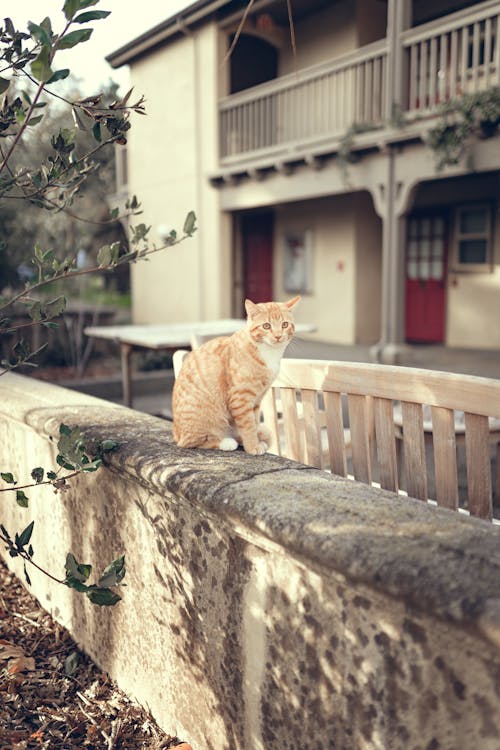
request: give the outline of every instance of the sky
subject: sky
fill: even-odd
[[[113,70],[105,60],[105,56],[114,51],[124,44],[191,4],[193,0],[124,0],[101,0],[98,4],[87,10],[109,10],[112,14],[105,19],[89,23],[94,29],[91,39],[66,52],[61,52],[58,58],[61,64],[55,67],[69,67],[73,73],[83,79],[86,94],[96,93],[110,77],[119,82],[124,93],[128,83],[128,68],[124,66],[118,70]],[[28,20],[39,24],[46,16],[50,16],[54,32],[61,29],[65,19],[62,9],[65,0],[1,0],[1,18],[10,17],[18,30],[27,30]]]

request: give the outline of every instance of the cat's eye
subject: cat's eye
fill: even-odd
[[[282,328],[287,328],[289,324],[287,321],[284,321],[282,324]]]
[[[264,323],[262,327],[267,330],[269,330],[271,328],[271,324],[269,322],[265,322],[267,323]]]

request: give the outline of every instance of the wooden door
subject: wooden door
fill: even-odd
[[[447,245],[447,230],[445,218],[441,214],[409,217],[406,257],[406,315],[405,326],[406,340],[411,342],[434,343],[443,343],[445,335],[446,277]]]
[[[273,214],[248,215],[242,219],[243,268],[243,277],[244,299],[248,298],[256,303],[269,301],[273,299]]]

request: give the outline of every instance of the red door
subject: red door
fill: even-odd
[[[272,275],[273,257],[273,214],[262,214],[260,215],[249,215],[244,217],[242,223],[243,255],[244,296],[254,302],[266,302],[273,299],[273,279]]]
[[[406,313],[405,330],[407,342],[442,343],[445,337],[445,309],[446,249],[447,243],[445,218],[438,215],[411,217],[408,221],[408,235],[406,257]]]

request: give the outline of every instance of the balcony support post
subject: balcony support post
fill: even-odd
[[[387,41],[388,45],[386,91],[385,114],[386,121],[390,122],[397,118],[399,113],[405,108],[404,95],[407,78],[407,66],[400,34],[411,26],[412,10],[412,0],[388,0],[387,13]]]
[[[382,272],[381,305],[381,336],[379,342],[371,348],[372,360],[389,364],[398,364],[401,360],[401,353],[406,349],[405,338],[405,251],[406,219],[404,213],[409,193],[406,188],[396,177],[396,162],[397,154],[395,148],[389,148],[386,157],[386,179],[377,186],[377,190],[373,193],[375,207],[382,220]]]

